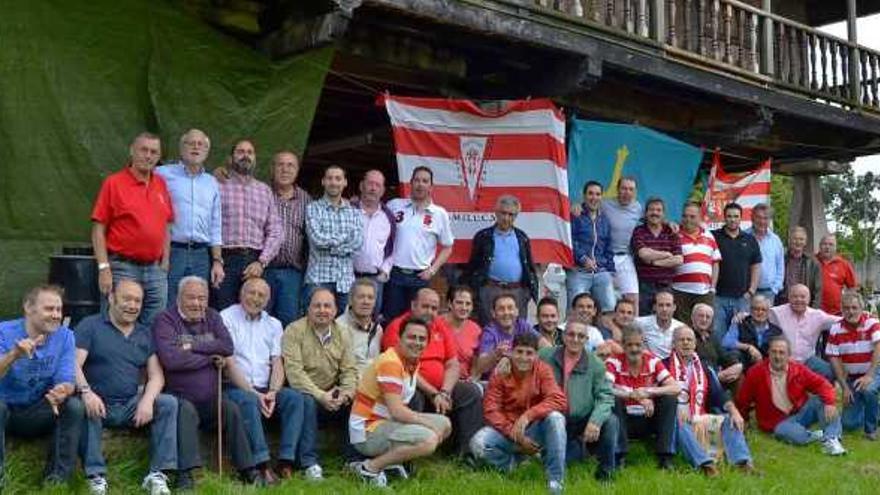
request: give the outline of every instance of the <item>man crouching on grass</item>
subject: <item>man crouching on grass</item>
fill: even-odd
[[[530,332],[516,335],[513,341],[511,359],[511,373],[504,374],[496,373],[491,377],[484,399],[484,413],[487,426],[478,431],[471,439],[470,446],[474,457],[506,472],[512,471],[522,456],[540,453],[548,478],[548,486],[550,494],[558,494],[563,492],[566,439],[565,418],[564,413],[567,409],[566,397],[554,379],[553,370],[537,357],[538,337]]]
[[[428,321],[415,317],[410,317],[404,323],[397,344],[380,355],[365,369],[359,382],[349,421],[350,441],[356,450],[370,459],[353,463],[352,468],[363,480],[383,488],[387,483],[384,470],[395,470],[398,474],[407,477],[402,463],[420,457],[431,455],[449,435],[452,428],[450,420],[445,415],[415,412],[407,406],[416,391],[420,358],[427,344],[429,336]]]

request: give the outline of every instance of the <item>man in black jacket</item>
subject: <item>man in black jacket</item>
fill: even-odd
[[[722,340],[722,345],[725,349],[739,351],[744,370],[746,370],[754,364],[767,357],[769,341],[774,336],[782,335],[782,329],[769,321],[770,309],[770,301],[759,295],[752,298],[750,302],[750,314],[738,322],[733,320],[729,329]]]
[[[492,226],[478,231],[473,239],[470,259],[464,273],[462,282],[470,286],[478,296],[478,315],[480,324],[484,325],[492,320],[491,311],[493,298],[502,293],[511,293],[514,297],[521,315],[527,314],[529,299],[537,300],[538,290],[538,282],[531,251],[529,238],[524,232],[513,225],[520,210],[520,201],[513,195],[504,195],[498,198],[495,208],[496,223]]]

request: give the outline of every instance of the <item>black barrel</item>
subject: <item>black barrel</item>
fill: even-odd
[[[50,255],[49,282],[64,287],[64,315],[70,318],[70,325],[74,326],[85,317],[98,312],[100,308],[100,294],[97,277],[97,266],[91,248],[77,247],[63,247],[61,255]]]

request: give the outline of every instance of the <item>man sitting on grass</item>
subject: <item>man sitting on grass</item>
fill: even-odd
[[[755,407],[757,423],[761,430],[772,433],[779,439],[797,445],[805,445],[822,439],[824,453],[835,456],[847,453],[840,441],[842,428],[836,405],[836,395],[833,386],[820,375],[810,370],[807,366],[792,359],[789,342],[784,336],[777,336],[770,339],[768,346],[769,358],[750,368],[736,397],[736,406],[746,418],[750,410]],[[806,428],[818,422],[822,430],[810,431]]]
[[[427,345],[429,336],[428,321],[413,317],[405,321],[396,345],[383,353],[368,365],[360,379],[349,422],[349,436],[355,449],[371,459],[354,463],[352,468],[363,480],[380,487],[387,486],[384,470],[394,467],[401,476],[408,476],[401,463],[420,457],[431,455],[436,449],[451,433],[451,423],[445,415],[415,412],[407,406],[416,391],[420,356]]]
[[[624,354],[619,354],[609,357],[605,362],[609,380],[612,382],[616,402],[614,411],[619,423],[618,458],[617,465],[623,467],[628,449],[629,436],[638,437],[655,436],[655,450],[660,468],[668,470],[672,468],[672,458],[675,452],[674,442],[676,401],[680,388],[662,363],[660,359],[644,348],[644,338],[642,332],[638,327],[631,325],[623,329],[623,340]]]
[[[551,367],[537,358],[538,337],[531,333],[522,333],[514,337],[511,358],[511,373],[494,373],[488,386],[484,400],[484,415],[489,426],[485,426],[474,435],[470,443],[471,451],[476,458],[508,473],[515,468],[521,456],[540,453],[548,478],[548,487],[551,494],[562,493],[564,480],[566,439],[565,418],[567,407],[565,395],[556,383]]]
[[[742,471],[750,474],[753,470],[750,452],[743,433],[744,420],[721,383],[714,369],[702,360],[696,351],[697,343],[695,333],[691,328],[685,326],[675,329],[673,335],[673,352],[664,363],[672,376],[681,386],[678,401],[677,445],[691,465],[699,468],[708,477],[718,476],[718,470],[714,459],[699,441],[698,430],[709,430],[708,424],[715,415],[723,414],[723,422],[720,427],[721,439],[726,457]]]

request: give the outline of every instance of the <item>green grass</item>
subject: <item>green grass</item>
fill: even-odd
[[[670,473],[658,472],[653,458],[638,441],[628,459],[628,466],[603,493],[649,494],[657,495],[675,492],[686,493],[760,493],[766,494],[815,493],[877,494],[880,490],[880,443],[869,442],[854,434],[845,436],[844,443],[849,452],[845,457],[833,458],[823,455],[818,444],[797,448],[782,444],[752,430],[747,435],[756,464],[763,476],[744,476],[725,465],[721,477],[711,480],[705,479],[679,459],[676,471]],[[412,480],[393,482],[394,491],[403,494],[505,495],[543,493],[545,484],[541,466],[532,460],[508,477],[486,470],[474,471],[448,459],[433,457],[417,463],[417,472]],[[319,484],[307,483],[299,478],[270,489],[254,489],[235,482],[227,475],[221,478],[206,470],[199,479],[198,494],[342,494],[387,493],[376,489],[370,489],[351,477],[340,474],[340,460],[324,455],[326,481]],[[88,493],[83,479],[80,475],[69,485],[39,490],[39,483],[45,457],[45,442],[15,440],[7,461],[7,487],[3,494],[49,494]],[[109,478],[111,494],[141,493],[139,483],[147,467],[147,443],[145,438],[124,435],[111,438],[105,446],[110,471]],[[566,477],[567,493],[589,493],[601,488],[592,478],[595,460],[569,467]]]

